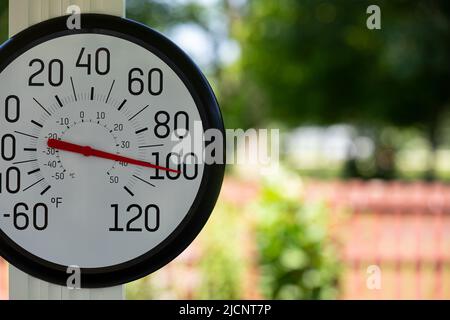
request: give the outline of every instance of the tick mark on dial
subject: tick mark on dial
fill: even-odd
[[[31,123],[41,128],[43,128],[43,125],[34,120],[31,120]]]
[[[33,100],[47,113],[50,117],[51,115],[51,113],[40,103],[37,99],[33,97]]]
[[[4,214],[3,217],[7,218],[11,217],[11,214]]]
[[[141,129],[136,131],[136,132],[134,133],[139,134],[148,130],[148,127],[144,128]]]
[[[147,145],[137,147],[142,149],[145,148],[161,147],[165,146],[163,145],[165,144],[155,144],[153,145]]]
[[[62,109],[63,105],[63,104],[58,95],[55,95],[55,98],[58,104]]]
[[[31,159],[33,160],[29,160],[14,162],[13,164],[15,165],[28,163],[32,162],[36,162],[38,160],[36,159]]]
[[[39,180],[23,190],[24,193],[26,191],[38,184],[44,180],[44,178],[43,178]]]
[[[124,188],[127,192],[128,193],[132,196],[134,197],[134,194],[128,187],[124,186]]]
[[[24,151],[31,152],[37,152],[37,149],[35,148],[24,148]]]
[[[148,105],[143,108],[128,120],[129,121],[131,121],[132,120],[146,109],[150,106]]]
[[[23,135],[31,138],[38,139],[38,137],[36,136],[25,133],[18,131],[14,131],[15,133]]]
[[[52,187],[50,185],[46,187],[40,194],[42,196]]]
[[[38,168],[36,169],[31,171],[26,174],[31,175],[40,171],[42,169]]]
[[[133,177],[153,187],[155,187],[155,185],[143,179],[136,175],[133,175]]]
[[[77,99],[77,96],[74,84],[73,79],[74,78],[70,77],[71,84],[73,93],[75,100],[75,101],[79,101]]]
[[[120,111],[124,106],[127,102],[127,98],[126,100],[125,98],[118,108],[118,111]]]
[[[94,87],[91,87],[90,94],[90,99],[91,101],[94,100]]]
[[[115,81],[114,79],[110,88],[109,92],[105,101],[105,103],[108,103],[108,101],[110,97],[110,95],[114,86],[115,82]]]

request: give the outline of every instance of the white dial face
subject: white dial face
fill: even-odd
[[[177,129],[193,130],[194,122],[202,123],[195,101],[185,84],[163,60],[148,50],[128,40],[107,35],[93,34],[74,34],[53,39],[33,47],[19,56],[0,73],[0,131],[1,145],[0,168],[0,229],[14,242],[29,252],[50,262],[66,266],[75,265],[85,268],[106,267],[123,263],[143,255],[164,241],[179,225],[186,216],[198,192],[205,168],[188,155],[182,159],[183,164],[178,163],[173,148],[179,141],[173,138]]]

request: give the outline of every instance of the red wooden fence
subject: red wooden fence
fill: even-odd
[[[3,300],[7,298],[7,273],[7,265],[3,259],[1,257],[0,259],[0,300]]]
[[[429,184],[421,182],[411,183],[370,181],[372,182],[352,181],[348,182],[318,182],[308,183],[306,195],[309,198],[325,198],[333,209],[333,214],[350,216],[345,223],[336,228],[342,242],[342,256],[345,271],[342,281],[342,299],[450,299],[450,185],[437,183]],[[366,284],[368,276],[367,269],[371,265],[377,265],[381,271],[381,289],[370,290]]]

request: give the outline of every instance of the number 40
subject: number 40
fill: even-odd
[[[94,66],[95,72],[99,75],[105,75],[109,73],[110,69],[110,51],[106,48],[100,48],[95,52],[94,61]],[[92,70],[92,54],[87,54],[85,63],[82,62],[86,48],[83,46],[79,55],[76,63],[76,67],[83,68],[87,68],[87,74],[91,76]]]

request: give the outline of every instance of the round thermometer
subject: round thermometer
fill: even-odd
[[[223,161],[205,164],[202,152],[180,148],[186,141],[203,151],[210,143],[203,133],[213,128],[223,136],[224,129],[216,99],[205,77],[181,49],[160,34],[145,26],[125,19],[104,15],[88,14],[81,16],[81,29],[68,31],[65,17],[49,20],[31,27],[6,42],[0,50],[0,253],[12,264],[31,275],[50,282],[65,285],[68,277],[68,268],[79,267],[82,287],[100,287],[116,285],[137,279],[162,267],[183,251],[193,240],[205,224],[217,200],[224,173]]]

